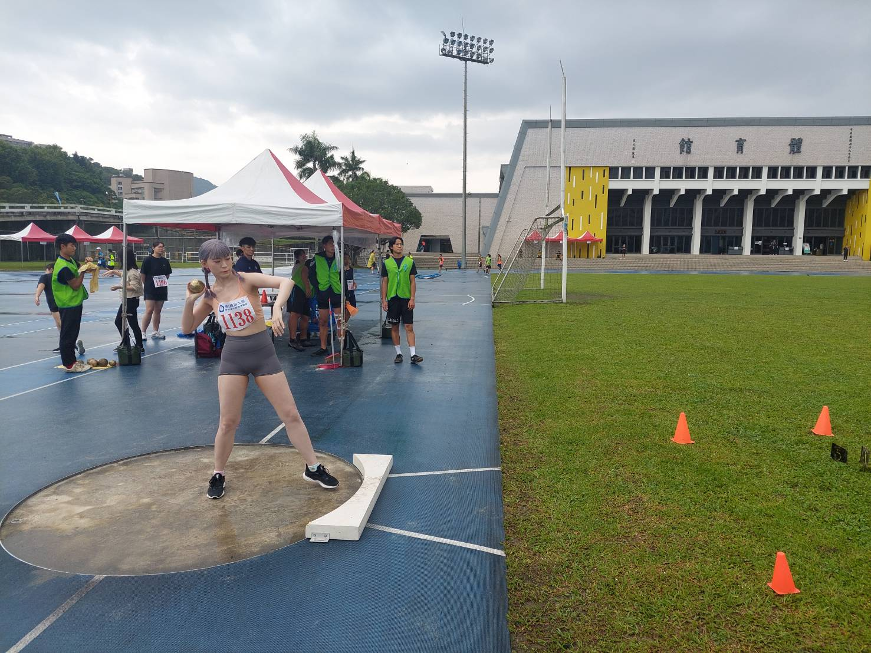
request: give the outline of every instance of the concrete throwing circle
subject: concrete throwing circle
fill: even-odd
[[[224,498],[210,501],[205,495],[213,468],[213,447],[199,447],[152,453],[96,467],[50,485],[23,501],[10,512],[0,526],[0,542],[10,554],[32,565],[63,572],[94,575],[140,575],[184,571],[222,565],[267,553],[304,539],[306,524],[345,503],[363,483],[359,470],[341,458],[318,452],[319,459],[341,483],[338,488],[330,491],[303,479],[304,461],[294,448],[281,445],[236,445],[227,468],[227,483]]]

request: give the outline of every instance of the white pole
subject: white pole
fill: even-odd
[[[462,205],[462,264],[463,270],[467,268],[467,183],[467,61],[464,60],[463,110],[463,148]]]
[[[552,151],[552,125],[551,108],[549,105],[549,117],[547,135],[548,142],[547,146],[546,163],[546,183],[545,204],[543,216],[547,216],[549,210],[550,200],[550,163]],[[546,248],[545,238],[547,234],[542,232],[541,237],[541,253],[540,276],[540,290],[544,290],[545,282],[545,270]],[[539,231],[544,232],[544,228]]]
[[[122,265],[123,269],[122,276],[122,312],[121,335],[122,343],[127,342],[129,345],[129,341],[125,341],[124,336],[127,329],[127,279],[128,275],[127,262],[127,224],[123,222],[122,253]]]
[[[274,241],[274,237],[272,237],[271,240],[271,251],[272,271],[271,273],[274,277],[275,273],[275,258]]]
[[[567,256],[568,234],[568,225],[565,208],[566,184],[566,145],[565,141],[566,125],[566,79],[561,60],[560,64],[562,77],[562,107],[561,130],[561,196],[560,201],[563,237],[562,248],[562,302],[566,304],[567,298],[567,279],[568,265]]]
[[[383,323],[383,311],[382,306],[380,285],[381,283],[380,238],[380,234],[376,234],[376,245],[375,249],[376,255],[376,259],[378,290],[377,289],[378,296],[379,318],[379,334]]]
[[[339,240],[339,247],[336,253],[340,272],[341,296],[339,311],[339,317],[337,320],[337,335],[340,338],[339,349],[340,356],[339,361],[341,365],[344,346],[344,337],[340,334],[339,325],[341,324],[345,327],[344,323],[345,305],[346,286],[344,266],[344,224],[340,225]],[[336,240],[334,229],[334,243]]]

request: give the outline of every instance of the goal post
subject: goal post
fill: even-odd
[[[563,302],[562,290],[565,271],[563,264],[562,241],[563,222],[561,216],[545,216],[535,218],[528,227],[520,233],[509,255],[503,268],[492,280],[492,304],[559,302]]]

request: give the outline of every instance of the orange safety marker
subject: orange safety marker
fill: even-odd
[[[349,315],[349,317],[353,317],[357,314],[359,310],[348,302],[346,302],[346,309]]]
[[[679,444],[694,444],[694,442],[690,436],[685,413],[681,411],[675,433],[672,441]]]
[[[776,560],[772,580],[768,585],[777,595],[795,594],[800,592],[794,584],[785,553],[779,551],[776,556]]]
[[[812,431],[813,434],[824,436],[833,436],[828,406],[824,406],[820,414],[816,424]]]
[[[267,304],[268,300],[267,295],[265,290],[263,290],[261,296],[260,300],[262,304]]]

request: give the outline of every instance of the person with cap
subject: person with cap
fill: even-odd
[[[341,302],[341,275],[339,264],[336,260],[335,244],[332,235],[321,238],[322,249],[313,258],[314,262],[309,269],[309,277],[311,285],[315,289],[318,311],[320,348],[312,353],[313,357],[322,356],[327,353],[327,339],[330,328],[330,315],[331,311],[335,314],[340,310]]]
[[[247,272],[262,273],[259,263],[253,258],[256,242],[252,237],[244,237],[239,242],[239,247],[242,252],[242,256],[238,259],[234,265],[234,269],[238,272],[243,273]]]

